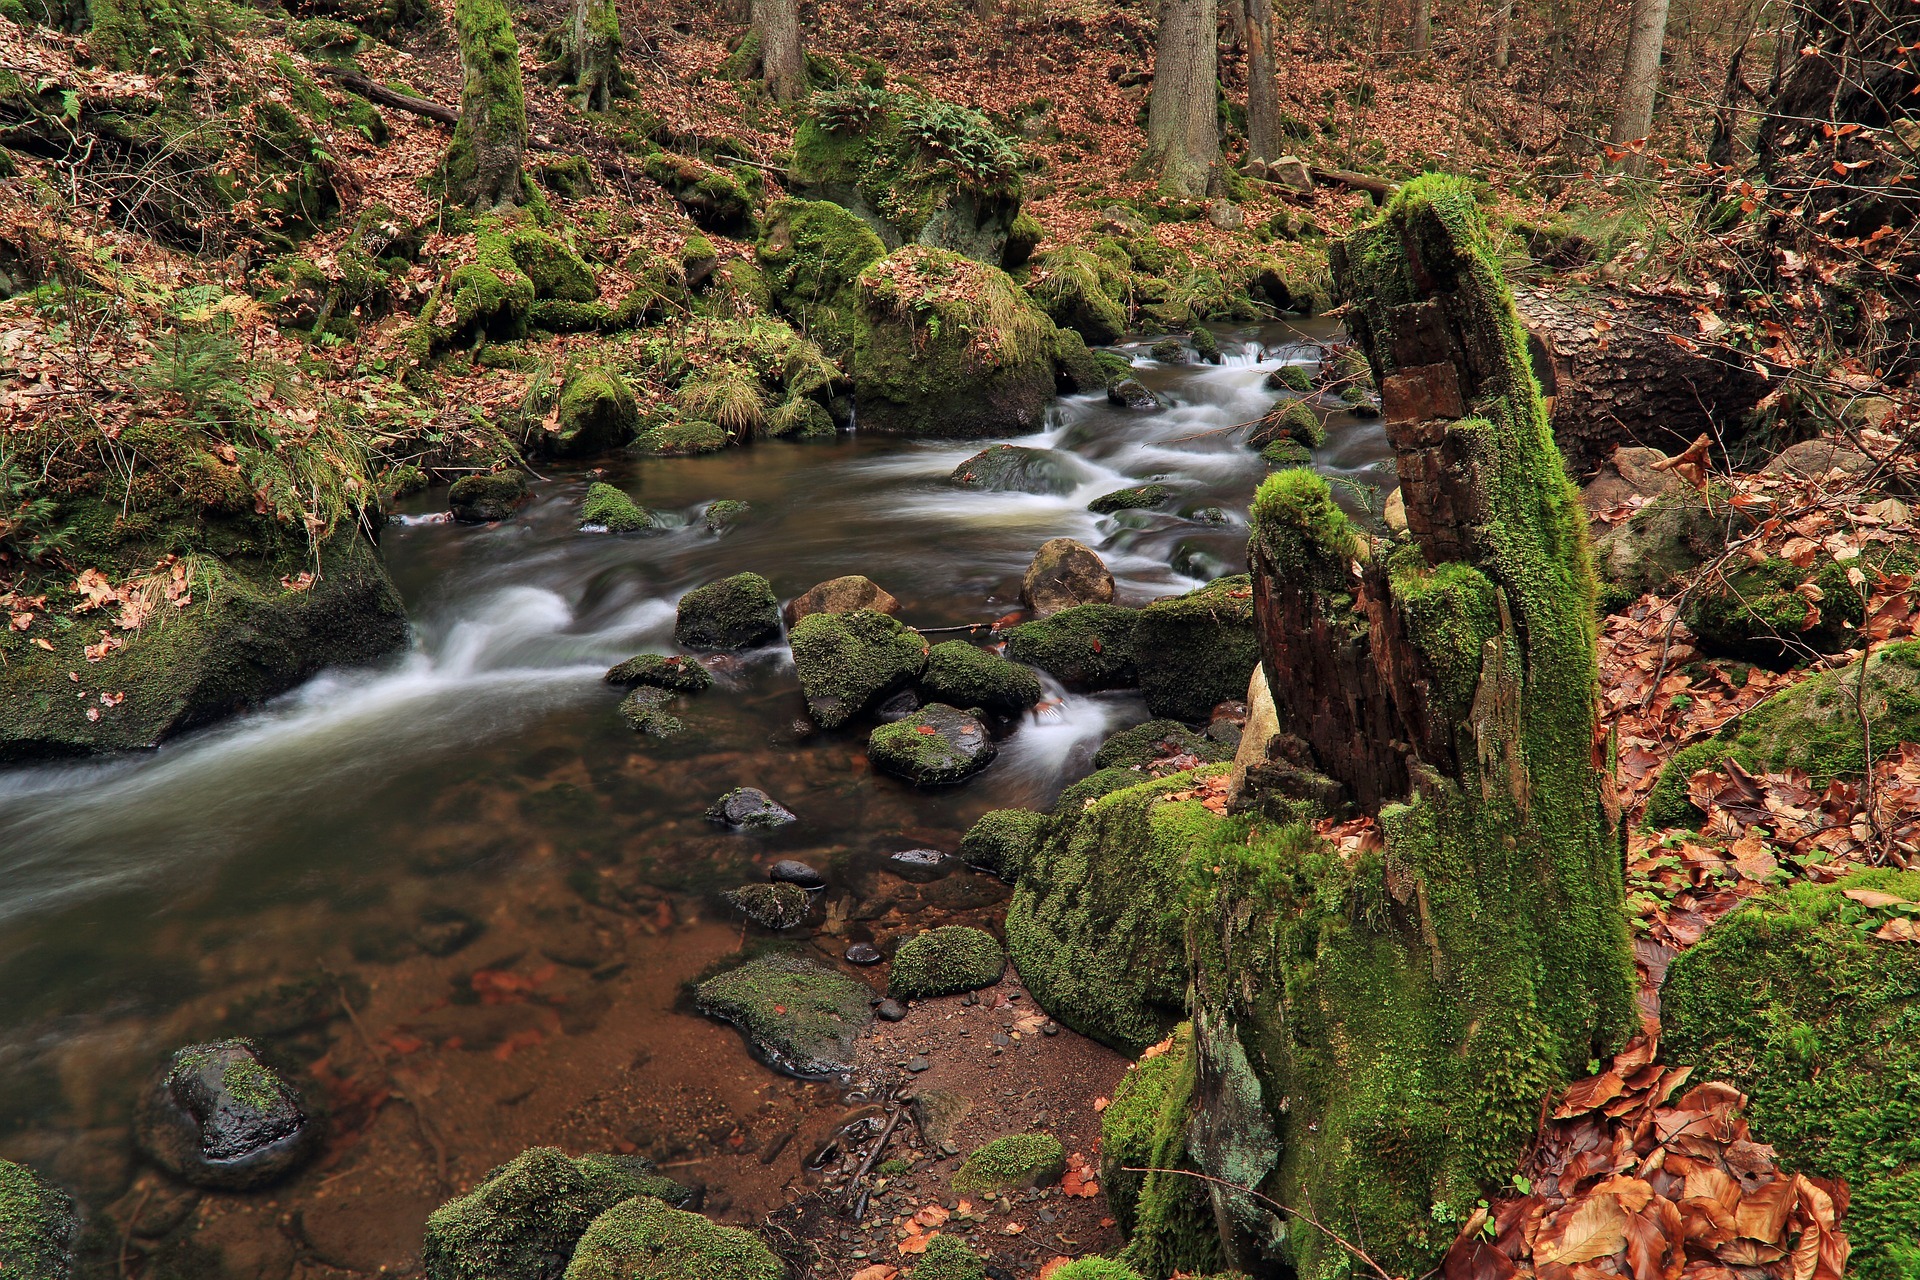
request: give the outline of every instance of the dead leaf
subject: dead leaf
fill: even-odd
[[[1625,1246],[1628,1215],[1613,1195],[1594,1195],[1543,1225],[1534,1245],[1535,1267],[1549,1263],[1569,1266],[1610,1256]]]

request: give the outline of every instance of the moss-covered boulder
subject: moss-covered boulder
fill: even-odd
[[[512,233],[508,239],[509,252],[515,263],[533,285],[535,298],[586,304],[598,298],[600,290],[591,269],[559,238],[534,228],[523,228]]]
[[[600,530],[611,533],[639,532],[653,527],[653,517],[621,489],[604,482],[592,482],[589,487],[581,506],[580,525],[581,529]]]
[[[945,251],[910,245],[867,267],[858,278],[859,312],[869,331],[855,352],[852,365],[862,429],[884,433],[955,438],[1021,434],[1039,429],[1055,387],[1047,346],[1049,324],[1003,271]]]
[[[958,1235],[939,1233],[931,1240],[912,1269],[908,1280],[986,1280],[985,1263]]]
[[[1123,1077],[1102,1117],[1101,1185],[1114,1216],[1129,1242],[1122,1260],[1146,1266],[1149,1274],[1211,1271],[1222,1260],[1218,1232],[1206,1184],[1177,1171],[1192,1169],[1187,1149],[1199,1063],[1191,1023],[1182,1023],[1174,1030],[1162,1052],[1134,1063]],[[1108,1265],[1131,1276],[1137,1273],[1117,1262]],[[1141,1169],[1168,1170],[1162,1173],[1129,1172]]]
[[[1217,704],[1243,697],[1260,654],[1255,634],[1251,580],[1245,574],[1221,579],[1189,594],[1154,602],[1138,613],[1132,646],[1140,684],[1150,710],[1157,716],[1192,722],[1205,720]]]
[[[635,732],[656,739],[672,738],[684,732],[687,726],[671,709],[675,699],[672,693],[662,688],[644,685],[633,689],[618,705],[618,713]]]
[[[1784,559],[1774,558],[1725,571],[1723,581],[1695,594],[1683,611],[1683,618],[1704,651],[1770,665],[1794,665],[1813,653],[1834,653],[1848,645],[1864,617],[1864,603],[1847,579],[1846,566],[1829,559],[1805,570]]]
[[[1621,608],[1647,592],[1660,590],[1716,553],[1725,536],[1704,502],[1690,493],[1659,499],[1633,512],[1628,518],[1603,532],[1594,543],[1595,569],[1602,582],[1602,607]]]
[[[182,1047],[147,1088],[135,1112],[135,1142],[142,1154],[168,1174],[197,1186],[223,1190],[245,1190],[267,1185],[290,1174],[314,1154],[324,1137],[325,1123],[308,1112],[297,1089],[264,1061],[251,1040],[232,1039]]]
[[[765,433],[772,438],[803,442],[832,440],[838,437],[839,431],[829,410],[817,400],[803,396],[795,396],[768,413]]]
[[[464,475],[450,486],[448,497],[449,508],[456,521],[463,523],[492,523],[510,518],[531,499],[531,491],[524,474],[516,471]]]
[[[793,928],[804,923],[811,909],[811,897],[805,889],[789,882],[751,884],[727,891],[722,896],[728,906],[761,927],[776,931]]]
[[[1043,696],[1039,679],[1031,669],[960,639],[941,643],[928,651],[920,683],[935,700],[959,707],[979,708],[1002,714],[1016,714],[1033,706]]]
[[[675,631],[676,642],[689,647],[711,649],[743,649],[766,643],[780,636],[779,602],[766,578],[749,571],[689,591],[678,602]]]
[[[876,727],[868,739],[869,762],[877,769],[921,786],[942,786],[960,783],[988,766],[999,753],[984,723],[972,713],[934,702],[893,723]]]
[[[1096,514],[1111,514],[1125,510],[1138,510],[1155,508],[1166,502],[1172,495],[1172,491],[1166,486],[1157,483],[1120,489],[1100,496],[1089,502],[1087,510]]]
[[[73,1248],[79,1232],[80,1218],[72,1198],[22,1165],[0,1159],[0,1272],[13,1280],[69,1280],[73,1262]]]
[[[957,850],[958,856],[969,865],[987,871],[1009,882],[1016,880],[1021,870],[1050,829],[1048,815],[1025,809],[991,810],[980,817],[964,836]]]
[[[821,726],[832,729],[846,723],[886,694],[901,687],[919,675],[927,662],[927,644],[920,634],[887,614],[864,608],[849,612],[814,612],[796,622],[790,637],[795,666],[810,713]]]
[[[888,983],[888,994],[905,1000],[955,994],[989,986],[999,981],[1007,961],[999,942],[983,930],[962,926],[942,926],[902,941],[894,955]]]
[[[1673,961],[1662,989],[1663,1057],[1693,1066],[1696,1079],[1728,1079],[1750,1097],[1747,1113],[1754,1141],[1774,1146],[1783,1167],[1846,1182],[1852,1197],[1843,1225],[1852,1248],[1849,1271],[1865,1280],[1908,1280],[1920,1266],[1920,946],[1909,940],[1920,913],[1920,872],[1859,871],[1833,884],[1802,884],[1775,891],[1739,908],[1711,929],[1702,942]]]
[[[736,787],[722,794],[705,810],[705,817],[713,824],[735,830],[770,830],[796,821],[795,815],[761,789],[753,787]]]
[[[783,611],[789,626],[795,625],[802,619],[815,613],[848,613],[866,609],[893,616],[900,609],[898,600],[867,577],[855,574],[843,576],[820,583],[788,602]]]
[[[702,1012],[736,1025],[760,1059],[777,1068],[805,1077],[829,1076],[851,1070],[855,1060],[854,1041],[873,1022],[871,989],[850,976],[805,956],[770,952],[699,984],[694,1000]]]
[[[722,533],[745,519],[752,511],[751,503],[743,500],[721,499],[708,504],[702,515],[702,523],[710,533]]]
[[[1326,432],[1322,420],[1304,400],[1286,399],[1278,402],[1257,422],[1248,437],[1248,444],[1257,450],[1281,441],[1288,441],[1310,448],[1320,447],[1326,443]]]
[[[1139,679],[1134,658],[1134,633],[1139,611],[1109,604],[1086,604],[1064,610],[1046,618],[1017,625],[1006,632],[1007,656],[1015,661],[1040,668],[1075,690],[1091,691],[1132,686]]]
[[[638,429],[639,415],[636,400],[626,380],[618,372],[597,363],[585,363],[569,370],[560,390],[556,430],[541,433],[541,445],[546,451],[562,456],[580,456],[602,452],[630,442]]]
[[[727,431],[715,423],[702,419],[685,419],[657,425],[643,432],[636,440],[634,447],[638,452],[663,456],[690,456],[716,452],[728,448],[733,442]]]
[[[468,1193],[446,1202],[429,1216],[420,1256],[428,1280],[558,1280],[587,1228],[600,1214],[623,1201],[639,1195],[676,1205],[690,1202],[692,1192],[655,1172],[652,1163],[640,1157],[590,1153],[573,1159],[554,1147],[531,1148],[496,1168]]]
[[[609,669],[604,678],[609,684],[650,686],[678,693],[699,693],[712,687],[713,677],[707,668],[689,656],[646,653],[626,660]]]
[[[1034,299],[1057,325],[1079,334],[1087,343],[1098,346],[1116,342],[1127,330],[1127,315],[1122,300],[1128,292],[1128,271],[1114,261],[1080,246],[1065,246],[1051,250],[1034,261],[1027,280]]]
[[[1196,763],[1217,763],[1234,759],[1235,745],[1192,730],[1177,720],[1155,719],[1113,734],[1104,741],[1094,757],[1095,768],[1143,768],[1152,764],[1181,759],[1189,769]]]
[[[1054,450],[1002,444],[993,445],[958,464],[950,475],[951,482],[958,487],[978,490],[1053,495],[1069,494],[1079,483],[1077,471],[1067,457]]]
[[[1288,364],[1270,371],[1263,380],[1263,384],[1267,389],[1277,391],[1289,391],[1302,395],[1310,393],[1313,389],[1313,377],[1303,365]]]
[[[675,1208],[653,1197],[641,1196],[614,1205],[594,1219],[583,1234],[564,1273],[564,1280],[786,1280],[787,1268],[758,1235],[744,1229],[717,1225],[699,1214]]]
[[[1057,1180],[1065,1171],[1065,1153],[1058,1139],[1049,1134],[1014,1134],[993,1139],[970,1154],[953,1176],[952,1188],[960,1196],[996,1196],[1049,1184]]]
[[[480,336],[507,341],[525,336],[535,295],[533,283],[514,261],[507,233],[490,220],[476,234],[476,259],[454,269],[423,309],[415,339],[415,351],[422,355],[440,347],[459,345]]]
[[[1106,365],[1096,358],[1082,337],[1073,330],[1055,326],[1049,335],[1049,353],[1054,367],[1056,390],[1063,395],[1084,394],[1104,391],[1112,380]]]
[[[1158,397],[1135,377],[1127,376],[1114,381],[1108,386],[1107,396],[1108,402],[1117,407],[1143,411],[1159,408],[1161,403]]]
[[[1038,548],[1022,579],[1021,600],[1043,618],[1079,606],[1111,604],[1115,583],[1112,573],[1093,549],[1074,539],[1062,537],[1048,540]]]
[[[785,200],[774,205],[767,215],[764,234],[757,247],[757,259],[764,271],[776,306],[825,349],[837,356],[849,356],[867,329],[861,315],[856,281],[867,267],[886,256],[887,247],[866,224],[837,204],[826,201]]]
[[[750,237],[753,227],[754,195],[746,183],[733,171],[688,156],[666,151],[657,151],[648,156],[642,166],[647,176],[669,192],[703,230],[739,238]]]

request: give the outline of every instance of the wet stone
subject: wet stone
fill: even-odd
[[[789,883],[808,890],[824,888],[827,883],[826,877],[809,864],[795,859],[782,859],[772,865],[767,872],[769,881]]]
[[[796,821],[796,816],[758,788],[742,787],[727,791],[705,810],[707,821],[737,830],[762,830],[775,828]]]
[[[868,757],[875,768],[921,786],[939,786],[960,783],[986,767],[997,757],[998,749],[989,736],[985,724],[973,714],[935,702],[894,724],[880,726],[869,736]]]
[[[872,944],[867,942],[856,942],[848,945],[843,957],[850,963],[863,966],[868,966],[882,962],[885,958],[884,954]]]
[[[929,1070],[931,1065],[927,1057],[917,1056],[908,1061],[906,1068],[909,1072],[918,1073]]]
[[[891,1022],[900,1022],[907,1016],[907,1009],[900,1001],[889,998],[881,1000],[875,1007],[874,1011],[877,1017],[884,1021]]]
[[[811,898],[805,889],[790,883],[778,882],[743,886],[722,895],[729,906],[762,927],[777,931],[796,927],[805,922],[811,906]]]
[[[1138,410],[1158,408],[1159,404],[1157,397],[1137,379],[1125,378],[1111,386],[1107,393],[1109,403],[1121,407]]]
[[[943,853],[934,849],[919,848],[896,852],[887,859],[887,869],[903,878],[917,882],[928,882],[947,876],[952,870],[953,860]]]
[[[165,1071],[155,1078],[141,1102],[135,1118],[135,1143],[157,1167],[195,1186],[225,1190],[243,1190],[265,1185],[291,1172],[313,1155],[323,1135],[323,1126],[305,1113],[298,1090],[262,1062],[251,1040],[233,1039],[184,1047],[175,1053]]]
[[[875,713],[877,719],[882,723],[894,723],[911,715],[921,707],[921,700],[913,691],[904,691],[887,699],[880,704]]]

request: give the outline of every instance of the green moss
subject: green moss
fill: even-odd
[[[659,150],[648,156],[642,167],[647,176],[667,190],[682,206],[697,225],[706,230],[733,237],[750,236],[753,228],[753,192],[735,173],[687,156]]]
[[[1308,447],[1290,439],[1267,444],[1260,451],[1262,459],[1271,466],[1287,469],[1310,467],[1313,455]]]
[[[828,411],[815,400],[805,397],[794,397],[776,408],[767,415],[767,434],[771,437],[801,441],[837,439],[838,431]]]
[[[613,533],[634,532],[649,529],[653,526],[652,518],[646,510],[615,486],[600,481],[590,484],[582,505],[580,523],[582,527],[596,526]]]
[[[673,695],[662,688],[647,686],[634,688],[621,702],[616,710],[635,732],[651,738],[662,739],[672,738],[687,729],[685,723],[667,709],[673,701]]]
[[[1172,496],[1172,491],[1163,485],[1149,484],[1119,490],[1100,496],[1088,504],[1088,510],[1096,514],[1111,514],[1121,510],[1151,509],[1159,506]]]
[[[794,625],[790,638],[795,666],[810,713],[822,727],[833,728],[846,723],[884,695],[918,676],[927,663],[928,651],[924,638],[887,614],[865,609],[852,612],[811,613]]]
[[[738,44],[716,70],[716,74],[725,79],[744,82],[757,76],[761,65],[761,42],[757,32],[750,30],[741,37]]]
[[[692,1193],[657,1174],[645,1159],[592,1153],[573,1159],[553,1147],[531,1148],[489,1173],[470,1193],[444,1203],[429,1216],[420,1255],[428,1280],[550,1280],[559,1259],[567,1258],[595,1218],[619,1202],[638,1195],[684,1204]]]
[[[1871,936],[1887,920],[1912,913],[1920,900],[1920,872],[1859,871],[1832,885],[1794,885],[1738,908],[1672,964],[1662,991],[1663,1057],[1693,1065],[1696,1079],[1727,1079],[1749,1095],[1748,1117],[1755,1141],[1776,1147],[1782,1167],[1846,1182],[1852,1194],[1843,1227],[1853,1247],[1849,1271],[1865,1280],[1908,1280],[1920,1271],[1920,948]],[[1905,907],[1871,908],[1847,898],[1847,890],[1877,892],[1905,900]]]
[[[716,1225],[703,1216],[678,1209],[646,1196],[618,1203],[592,1220],[566,1268],[564,1280],[785,1280],[786,1267],[757,1235],[744,1229]]]
[[[1193,722],[1205,720],[1218,703],[1243,698],[1260,653],[1254,631],[1251,579],[1246,574],[1220,579],[1187,595],[1155,601],[1138,613],[1132,646],[1141,688],[1153,715]]]
[[[1232,743],[1220,742],[1189,729],[1178,720],[1156,719],[1116,733],[1105,740],[1094,757],[1096,769],[1119,768],[1137,768],[1178,756],[1189,756],[1199,763],[1217,763],[1232,760],[1236,750]]]
[[[563,456],[577,456],[601,452],[633,440],[640,416],[632,390],[620,374],[602,364],[586,363],[569,369],[560,390],[556,431],[543,433],[542,440],[548,450]]]
[[[757,258],[766,275],[773,302],[816,342],[835,356],[849,356],[866,332],[866,323],[860,316],[857,280],[863,270],[886,256],[886,247],[873,231],[840,206],[826,201],[783,200],[769,211],[764,235],[757,247]]]
[[[593,163],[583,156],[565,156],[541,164],[537,170],[537,176],[542,185],[554,194],[568,200],[589,198],[597,188]]]
[[[1267,388],[1271,390],[1287,390],[1302,395],[1310,393],[1313,388],[1313,380],[1304,367],[1297,365],[1284,365],[1269,372],[1264,381]]]
[[[1058,1139],[1048,1134],[1015,1134],[996,1138],[978,1148],[967,1157],[953,1177],[952,1186],[955,1194],[965,1196],[993,1196],[1046,1184],[1058,1179],[1065,1170],[1065,1154]]]
[[[1026,809],[991,810],[981,816],[963,837],[957,855],[968,864],[988,871],[1007,881],[1015,880],[1028,859],[1050,829],[1050,821],[1046,815]]]
[[[524,228],[513,232],[508,238],[509,253],[518,267],[531,281],[537,299],[577,303],[591,302],[599,296],[600,290],[591,270],[562,240],[536,229]]]
[[[888,987],[889,994],[907,1000],[960,993],[995,984],[1005,970],[1006,957],[998,941],[981,929],[961,926],[942,926],[902,941],[893,958]]]
[[[702,1012],[737,1025],[759,1055],[780,1068],[805,1076],[820,1076],[851,1069],[854,1059],[854,1037],[871,1023],[871,991],[864,983],[805,957],[770,951],[698,985],[695,1002]]]
[[[811,898],[806,890],[789,882],[749,884],[723,893],[722,898],[728,906],[764,928],[777,931],[796,927],[804,923],[811,909]]]
[[[636,441],[636,447],[642,451],[667,456],[694,455],[718,451],[728,447],[733,441],[725,430],[711,422],[694,419],[660,425],[642,433]]]
[[[960,707],[972,707],[1009,714],[1025,711],[1040,700],[1042,692],[1039,680],[1030,669],[963,640],[942,642],[928,651],[921,683],[935,699]]]
[[[1114,605],[1090,604],[1066,609],[1047,618],[1019,624],[1006,632],[1007,654],[1013,661],[1042,669],[1069,686],[1090,691],[1134,685],[1137,679],[1134,655],[1134,635],[1138,611]]]
[[[869,734],[867,752],[871,765],[920,786],[943,786],[962,782],[990,763],[998,753],[983,724],[969,712],[934,702],[893,723],[880,725]]]
[[[0,1270],[12,1280],[66,1280],[73,1264],[72,1249],[79,1230],[79,1219],[72,1198],[22,1165],[0,1160]]]
[[[1851,642],[1864,618],[1864,602],[1847,580],[1844,566],[1829,560],[1809,572],[1777,557],[1724,574],[1723,582],[1693,596],[1682,615],[1704,650],[1769,664],[1797,663],[1809,649],[1819,653],[1837,652]],[[1802,593],[1806,583],[1819,590],[1818,604]]]
[[[910,1280],[985,1280],[986,1274],[982,1259],[955,1234],[941,1233],[930,1242],[910,1273]]]
[[[1035,249],[1047,236],[1041,223],[1027,210],[1022,208],[1009,227],[1001,259],[1001,265],[1010,271],[1026,263]]]
[[[474,209],[521,203],[526,185],[520,170],[527,139],[527,119],[520,63],[520,49],[508,10],[501,0],[459,0],[454,9],[454,24],[463,72],[459,120],[439,174],[451,198]]]
[[[1140,1274],[1122,1262],[1103,1257],[1084,1257],[1074,1260],[1054,1273],[1051,1280],[1145,1280]]]
[[[680,693],[699,693],[711,688],[714,680],[706,668],[696,660],[680,655],[649,654],[637,655],[609,669],[604,678],[610,684],[651,686]]]
[[[1249,435],[1249,443],[1256,449],[1277,441],[1292,441],[1314,449],[1326,443],[1326,432],[1322,420],[1304,400],[1284,400],[1274,406]]]
[[[750,572],[736,575],[699,587],[683,595],[678,602],[675,637],[680,644],[698,648],[731,649],[747,648],[779,637],[780,628],[778,601],[765,577]]]
[[[1337,591],[1346,584],[1346,567],[1359,553],[1360,539],[1345,514],[1334,501],[1326,480],[1307,468],[1283,470],[1268,476],[1258,488],[1249,513],[1254,537],[1261,540],[1271,562],[1282,574]]]
[[[1221,1260],[1217,1229],[1205,1184],[1176,1172],[1138,1173],[1128,1169],[1187,1170],[1193,1167],[1187,1151],[1198,1063],[1191,1023],[1182,1023],[1173,1030],[1166,1051],[1131,1065],[1102,1116],[1101,1181],[1109,1206],[1129,1242],[1121,1257],[1128,1266],[1113,1262],[1109,1267],[1131,1274],[1134,1267],[1149,1276],[1209,1271]]]
[[[1109,382],[1105,367],[1095,358],[1080,335],[1071,329],[1055,326],[1048,337],[1048,347],[1055,373],[1056,386],[1064,394],[1080,394],[1104,390]]]
[[[708,504],[702,515],[703,524],[709,532],[719,533],[741,522],[752,510],[752,505],[744,500],[720,499]]]
[[[1394,563],[1391,577],[1392,593],[1408,632],[1433,669],[1427,696],[1440,710],[1440,719],[1466,723],[1480,684],[1485,645],[1501,634],[1499,590],[1481,571],[1469,565],[1450,562],[1430,571],[1413,555]]]
[[[431,346],[443,346],[479,334],[498,339],[513,339],[525,336],[529,312],[535,297],[534,285],[514,260],[507,237],[498,225],[490,222],[482,225],[476,240],[476,261],[454,269],[443,286],[453,314],[449,322],[436,315],[433,300],[422,311],[422,324],[431,330]]]

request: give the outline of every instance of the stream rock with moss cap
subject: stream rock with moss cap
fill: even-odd
[[[1188,757],[1184,767],[1191,767],[1196,763],[1215,763],[1233,760],[1235,752],[1234,744],[1219,742],[1172,719],[1156,719],[1115,733],[1104,740],[1094,757],[1095,769],[1118,768],[1140,768],[1181,757]]]
[[[1267,389],[1277,391],[1287,390],[1303,395],[1310,393],[1313,388],[1313,379],[1304,366],[1293,364],[1288,364],[1270,371],[1263,380],[1263,384]]]
[[[745,1229],[717,1225],[700,1214],[677,1209],[650,1197],[641,1196],[618,1203],[595,1218],[581,1237],[564,1274],[564,1280],[785,1280],[787,1268],[757,1235]]]
[[[1043,495],[1065,495],[1077,487],[1078,480],[1067,460],[1054,450],[997,443],[958,464],[949,478],[958,487],[1000,492],[1018,492]]]
[[[1034,849],[1044,840],[1050,828],[1048,815],[1024,809],[991,810],[981,816],[963,837],[956,855],[969,865],[989,872],[1009,882],[1014,881]]]
[[[743,520],[753,510],[749,502],[731,499],[721,499],[708,504],[702,515],[703,524],[709,532],[720,533]]]
[[[714,682],[711,674],[701,663],[687,656],[648,653],[635,656],[609,669],[603,678],[610,684],[629,686],[650,686],[678,693],[699,693],[711,688]]]
[[[611,484],[595,482],[590,484],[581,508],[580,528],[600,528],[610,533],[636,532],[651,529],[653,521],[649,513],[624,492]]]
[[[899,603],[897,599],[863,575],[845,575],[816,585],[787,603],[783,612],[790,627],[804,618],[815,613],[848,613],[866,609],[892,616],[898,612]]]
[[[469,475],[455,481],[449,489],[448,497],[449,507],[456,521],[463,523],[490,523],[510,519],[519,508],[530,500],[531,494],[525,476],[517,470],[497,473]]]
[[[1037,550],[1022,579],[1021,600],[1043,617],[1078,606],[1110,604],[1114,594],[1114,578],[1098,554],[1084,544],[1072,538],[1061,537],[1048,540]]]
[[[802,617],[792,630],[790,640],[797,675],[811,715],[824,728],[841,726],[888,693],[908,683],[924,669],[927,656],[927,643],[918,633],[891,616],[869,609],[858,609],[850,613],[816,612]]]
[[[746,885],[726,892],[722,896],[729,906],[763,928],[776,931],[792,928],[804,923],[810,911],[810,895],[800,886],[783,881]]]
[[[1087,509],[1094,514],[1110,514],[1124,510],[1149,509],[1159,506],[1172,496],[1172,491],[1166,486],[1158,484],[1148,484],[1114,491],[1096,498],[1088,503]]]
[[[935,702],[894,723],[878,726],[869,737],[868,757],[875,768],[921,786],[951,785],[965,780],[989,765],[999,753],[984,724],[976,715]]]
[[[952,1178],[952,1188],[958,1196],[994,1196],[1046,1185],[1058,1179],[1065,1170],[1065,1153],[1058,1139],[1048,1134],[1014,1134],[993,1139],[970,1154]]]
[[[80,1217],[72,1197],[22,1165],[0,1159],[0,1274],[11,1280],[67,1280],[72,1270],[72,1251],[80,1229]]]
[[[926,666],[920,682],[934,700],[961,707],[976,707],[1000,714],[1015,714],[1034,706],[1042,697],[1042,686],[1032,670],[964,640],[952,640],[933,646],[926,655]]]
[[[796,821],[796,816],[762,790],[752,787],[738,787],[724,793],[706,809],[705,816],[709,822],[737,830],[768,830]]]
[[[1139,611],[1109,604],[1087,604],[1065,609],[1045,618],[1020,624],[1006,632],[1007,656],[1014,661],[1040,668],[1075,689],[1087,692],[1132,686],[1138,679],[1132,644]]]
[[[894,954],[887,994],[899,999],[915,999],[956,994],[992,985],[1001,979],[1007,960],[998,940],[981,929],[962,926],[942,926],[902,941]]]
[[[1160,407],[1160,400],[1144,384],[1132,377],[1125,377],[1115,382],[1108,388],[1107,395],[1109,403],[1115,406],[1135,410],[1148,410]]]
[[[771,1066],[805,1077],[830,1076],[852,1070],[856,1058],[855,1041],[873,1022],[871,988],[838,970],[804,956],[777,951],[760,955],[738,967],[700,983],[694,999],[701,1012],[738,1026],[757,1055]]]
[[[854,215],[831,201],[791,200],[776,202],[767,215],[764,235],[757,247],[757,260],[766,273],[777,307],[835,357],[849,355],[867,328],[860,316],[856,281],[865,268],[886,256],[887,248],[880,238]]]
[[[251,1040],[233,1039],[184,1047],[174,1053],[166,1070],[152,1082],[136,1109],[134,1131],[136,1146],[160,1169],[192,1185],[221,1190],[244,1190],[266,1185],[288,1174],[313,1155],[324,1135],[324,1125],[307,1114],[297,1090],[261,1060]]]
[[[429,1216],[420,1254],[427,1280],[554,1280],[561,1276],[578,1243],[594,1219],[614,1205],[639,1195],[674,1205],[687,1205],[695,1193],[656,1172],[652,1163],[642,1157],[589,1153],[575,1159],[550,1146],[525,1150],[491,1172],[468,1193],[444,1203]]]
[[[1242,697],[1261,654],[1255,633],[1251,579],[1244,574],[1219,580],[1186,595],[1156,601],[1140,611],[1132,641],[1141,690],[1153,715],[1190,722],[1205,721],[1217,704]]]
[[[779,602],[766,578],[749,571],[689,591],[678,602],[675,631],[676,641],[689,647],[712,649],[745,649],[776,639],[780,633]]]
[[[1326,443],[1326,430],[1320,418],[1304,400],[1288,399],[1275,404],[1259,421],[1247,437],[1249,446],[1258,450],[1279,442],[1288,441],[1310,448],[1320,447]]]
[[[639,412],[633,392],[621,374],[597,363],[585,363],[570,369],[562,385],[558,404],[557,431],[538,433],[541,447],[547,452],[570,458],[606,451],[631,441],[639,426]]]

